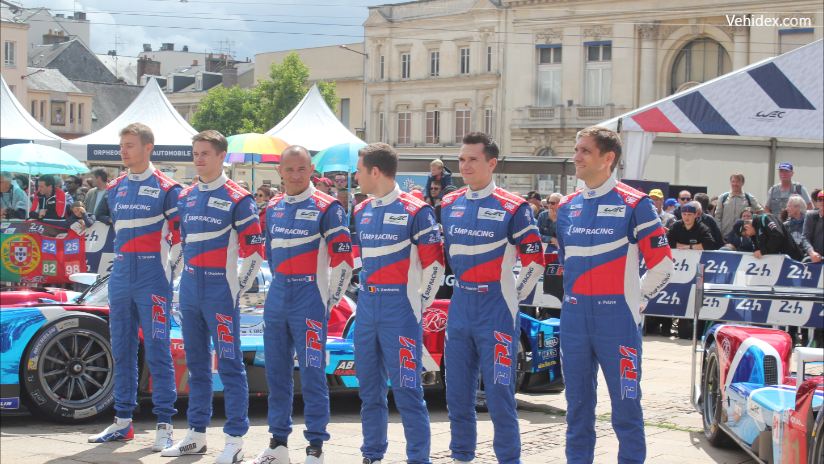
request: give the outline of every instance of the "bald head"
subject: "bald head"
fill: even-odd
[[[284,158],[291,157],[299,157],[308,165],[312,165],[312,159],[311,155],[307,149],[301,146],[297,145],[292,145],[285,149],[281,154],[281,162]]]

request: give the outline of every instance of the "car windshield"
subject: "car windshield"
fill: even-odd
[[[81,304],[91,306],[109,306],[108,297],[108,278],[106,278],[97,283],[89,289],[88,293],[84,297]]]

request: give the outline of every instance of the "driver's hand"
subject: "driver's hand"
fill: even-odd
[[[755,252],[754,250],[753,256],[758,259],[759,259],[763,256],[762,255],[760,251],[761,250],[756,250]]]

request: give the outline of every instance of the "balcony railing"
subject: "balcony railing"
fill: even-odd
[[[578,115],[578,119],[604,119],[604,107],[578,107],[577,110]]]
[[[553,119],[555,116],[555,108],[530,108],[529,113],[529,119]]]

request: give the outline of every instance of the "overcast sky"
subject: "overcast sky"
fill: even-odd
[[[363,23],[368,15],[367,5],[395,3],[399,0],[305,0],[250,0],[242,2],[207,0],[199,1],[149,0],[24,0],[23,7],[50,7],[52,14],[63,13],[70,17],[75,11],[85,11],[91,23],[91,47],[94,52],[104,54],[115,48],[116,41],[119,55],[136,56],[142,51],[142,44],[149,43],[156,51],[162,43],[175,43],[175,50],[181,50],[183,45],[188,45],[190,51],[217,51],[228,46],[219,41],[233,41],[231,48],[236,59],[243,60],[247,57],[253,60],[256,53],[359,42],[363,40]]]

